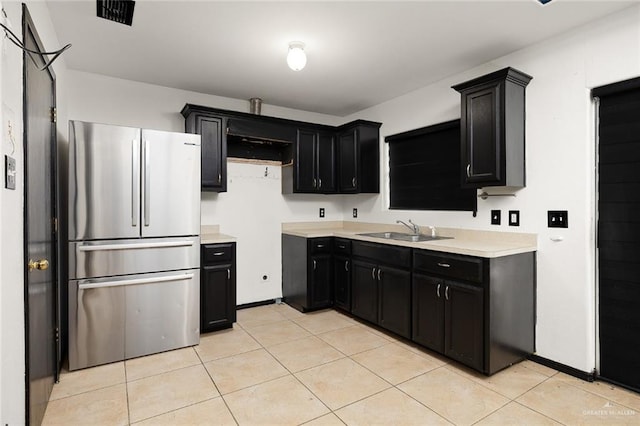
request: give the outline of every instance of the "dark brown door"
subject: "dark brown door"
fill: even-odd
[[[599,334],[600,362],[599,375],[605,379],[640,391],[640,308],[640,305],[640,191],[640,79],[632,80],[594,89],[593,94],[600,98],[598,138],[598,254],[599,286]]]
[[[56,261],[56,248],[54,221],[55,213],[54,205],[55,179],[54,154],[56,150],[54,116],[52,112],[55,105],[55,77],[50,70],[39,71],[44,61],[37,55],[24,55],[24,91],[25,95],[24,112],[25,186],[25,324],[27,390],[26,417],[30,424],[37,425],[41,423],[57,373],[57,336],[56,327],[57,286],[55,269]],[[40,42],[27,9],[23,6],[23,29],[24,43],[28,49],[42,51]]]
[[[412,314],[413,318],[412,323],[412,336],[413,340],[429,348],[441,353],[444,352],[444,303],[445,283],[443,279],[431,277],[420,274],[413,274],[413,280],[412,301],[413,305]]]
[[[339,183],[339,192],[343,193],[356,192],[358,187],[358,169],[357,144],[357,135],[355,130],[350,130],[339,135],[338,144]]]

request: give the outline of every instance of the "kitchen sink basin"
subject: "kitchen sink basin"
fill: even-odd
[[[418,234],[418,235],[406,233],[396,232],[376,232],[374,233],[362,233],[357,235],[372,237],[376,238],[396,240],[414,242],[432,241],[446,239],[451,239],[454,237],[428,236],[430,235]]]

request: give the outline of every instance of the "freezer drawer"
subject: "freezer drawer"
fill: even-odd
[[[199,269],[84,280],[73,280],[69,282],[69,369],[74,370],[197,344],[199,343]]]
[[[143,273],[172,270],[199,268],[200,264],[200,237],[179,237],[177,238],[160,238],[74,242],[69,242],[69,279],[79,279]]]

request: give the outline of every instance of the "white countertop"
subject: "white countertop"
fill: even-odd
[[[488,258],[492,258],[537,251],[537,234],[488,231],[479,231],[454,228],[437,228],[437,236],[453,237],[453,239],[448,239],[420,242],[413,242],[384,239],[358,235],[362,233],[394,231],[399,232],[406,232],[404,228],[399,225],[380,224],[344,221],[346,222],[319,222],[289,223],[283,224],[282,233],[308,238],[327,237],[332,236],[364,241],[459,254]]]
[[[200,244],[210,244],[225,243],[236,242],[236,238],[232,236],[220,233],[218,225],[202,225],[201,227]]]

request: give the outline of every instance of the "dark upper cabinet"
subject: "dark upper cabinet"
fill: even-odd
[[[298,129],[297,133],[295,153],[293,182],[294,192],[301,193],[332,193],[336,191],[335,150],[335,138],[332,133],[303,129]]]
[[[226,131],[226,118],[206,113],[205,111],[191,110],[185,107],[183,114],[185,117],[185,132],[190,133],[201,134],[201,190],[212,192],[226,192],[227,188],[226,181],[226,162],[227,154]]]
[[[338,131],[337,150],[338,180],[338,193],[379,193],[379,130],[381,123],[358,120],[340,127]]]
[[[472,188],[495,186],[525,187],[525,88],[533,77],[509,67],[452,87],[461,94],[461,179],[463,187]]]
[[[223,244],[206,244],[202,245],[200,297],[201,325],[201,332],[208,332],[231,327],[236,320],[236,282],[235,259],[235,243],[227,243]]]

